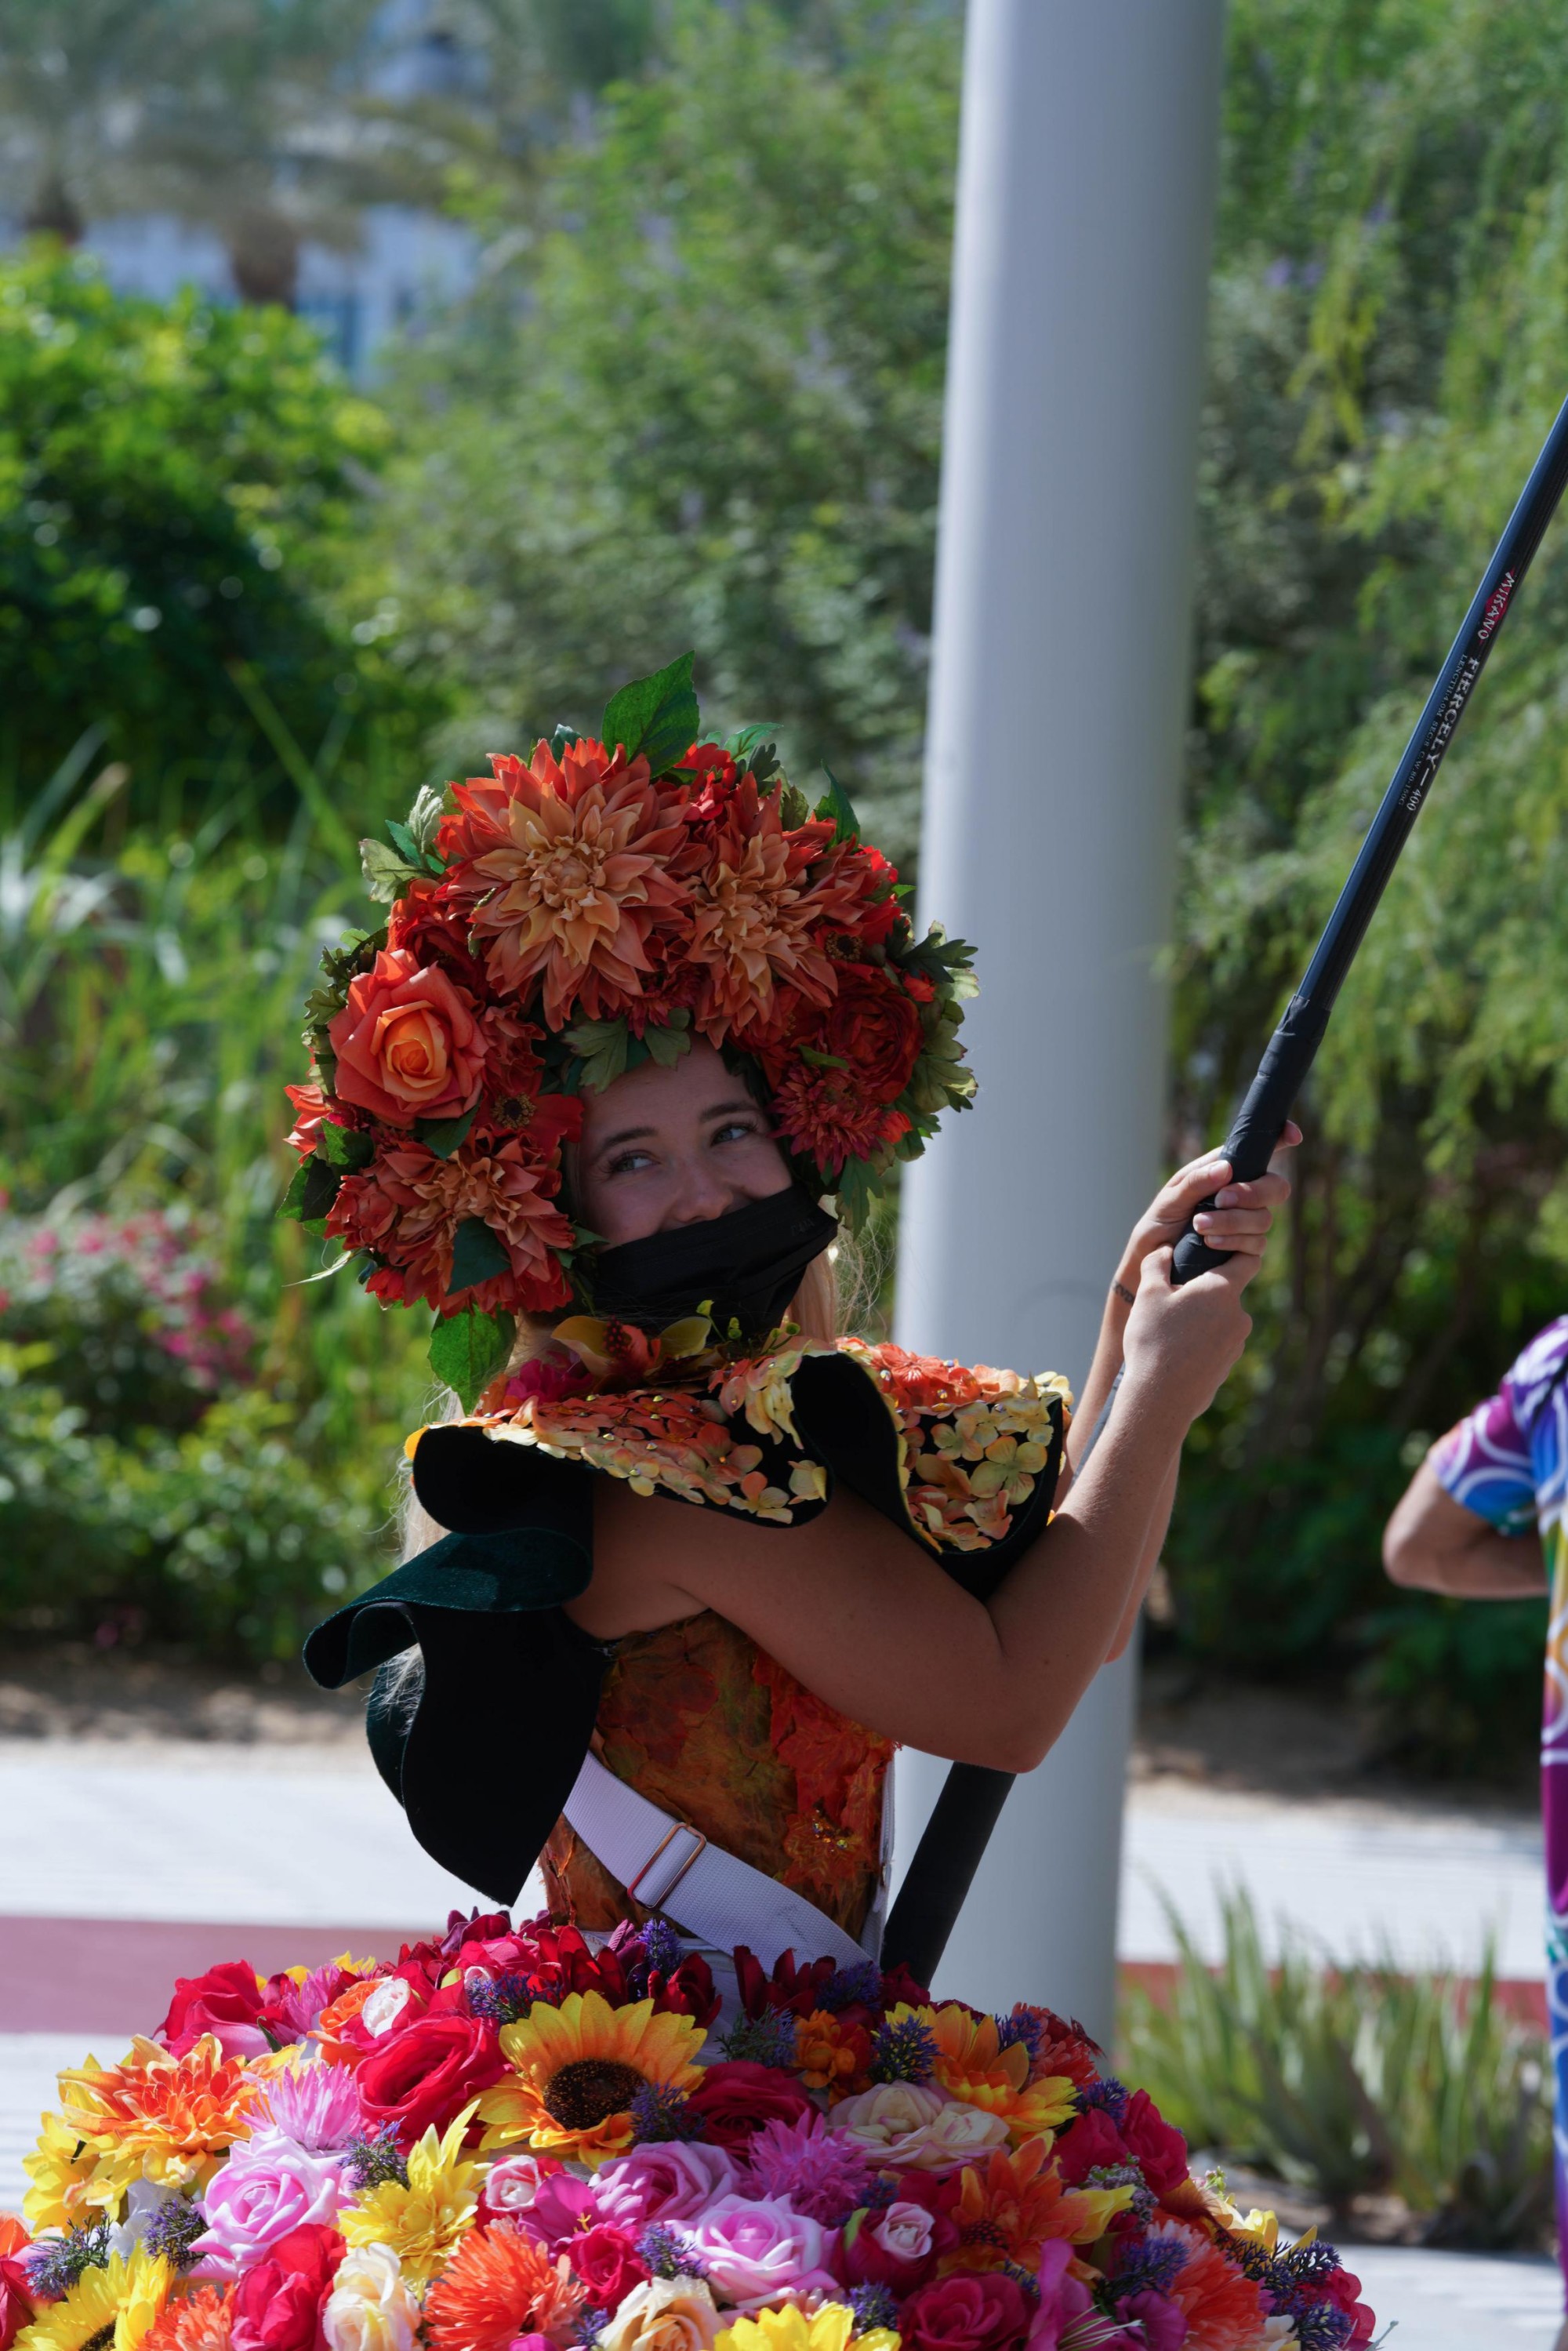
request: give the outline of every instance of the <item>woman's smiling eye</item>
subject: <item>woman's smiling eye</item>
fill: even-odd
[[[757,1122],[743,1118],[727,1118],[716,1128],[712,1140],[715,1144],[748,1138],[755,1135],[758,1131]]]
[[[641,1165],[653,1165],[653,1155],[641,1147],[633,1146],[616,1154],[604,1171],[609,1176],[635,1172]]]

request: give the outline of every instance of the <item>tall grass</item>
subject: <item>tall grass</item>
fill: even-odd
[[[1129,2070],[1196,2147],[1299,2184],[1344,2213],[1358,2196],[1396,2194],[1428,2220],[1430,2241],[1496,2248],[1544,2242],[1551,2216],[1551,2135],[1545,2035],[1508,2012],[1499,1997],[1490,1952],[1473,1981],[1429,1972],[1402,1973],[1386,1956],[1370,1963],[1329,1968],[1301,1937],[1286,1931],[1270,1960],[1249,1897],[1237,1891],[1224,1902],[1224,1956],[1216,1969],[1206,1964],[1176,1911],[1166,1907],[1180,1957],[1168,2001],[1134,1989],[1123,2022],[1124,2052]]]
[[[193,1217],[229,1294],[260,1336],[246,1430],[231,1431],[234,1446],[271,1446],[277,1484],[314,1479],[320,1493],[353,1503],[323,1572],[356,1583],[381,1569],[377,1531],[388,1517],[398,1440],[420,1416],[426,1385],[420,1316],[384,1314],[346,1274],[320,1281],[321,1248],[274,1214],[287,1177],[286,1082],[305,1075],[300,1007],[322,946],[375,920],[345,844],[380,815],[380,806],[340,810],[329,795],[329,768],[317,766],[283,836],[264,832],[245,778],[214,799],[194,831],[166,837],[122,823],[125,770],[101,763],[97,730],[89,731],[0,845],[0,1047],[7,1074],[0,1112],[0,1174],[12,1210],[63,1223],[81,1212],[177,1207]],[[48,1363],[31,1360],[8,1376],[34,1403],[49,1384]],[[293,1632],[274,1609],[250,1646],[288,1646]],[[410,789],[403,777],[366,797],[399,806]],[[91,1586],[100,1597],[110,1569],[100,1564]]]

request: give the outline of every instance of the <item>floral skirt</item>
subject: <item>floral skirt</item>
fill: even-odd
[[[1218,2174],[1194,2179],[1183,2138],[1074,2026],[1026,2003],[999,2017],[931,1997],[900,1970],[782,1959],[768,1976],[746,1949],[712,1963],[660,1920],[602,1938],[539,1922],[454,1914],[445,1932],[383,1961],[351,1959],[262,1980],[237,1959],[179,1984],[163,2022],[110,2065],[89,2059],[60,2074],[58,2111],[44,2117],[22,2216],[0,2216],[0,2351],[1255,2351],[1367,2343],[1375,2322],[1331,2247],[1282,2241],[1271,2214],[1237,2210]]]

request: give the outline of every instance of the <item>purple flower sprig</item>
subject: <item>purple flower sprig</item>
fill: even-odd
[[[846,1968],[838,1969],[816,1995],[817,2007],[834,2014],[853,2004],[875,2008],[882,2004],[882,1972],[876,1962],[869,1959]]]
[[[103,2220],[86,2227],[72,2224],[60,2238],[39,2240],[23,2255],[32,2293],[46,2301],[61,2300],[89,2269],[106,2266],[110,2258],[109,2222]]]
[[[1167,2295],[1175,2279],[1188,2259],[1186,2248],[1178,2241],[1161,2239],[1136,2241],[1124,2238],[1118,2240],[1112,2269],[1105,2283],[1113,2302],[1145,2292]]]
[[[1130,2095],[1126,2085],[1114,2076],[1104,2075],[1078,2089],[1076,2103],[1080,2112],[1096,2108],[1106,2113],[1114,2124],[1120,2125],[1124,2116]]]
[[[889,2020],[879,2026],[873,2038],[870,2074],[873,2084],[906,2083],[923,2087],[931,2081],[937,2061],[936,2044],[931,2031],[914,2015],[899,2021]]]
[[[165,2258],[174,2269],[181,2272],[193,2265],[199,2257],[194,2249],[196,2241],[206,2231],[207,2223],[198,2203],[178,2196],[160,2205],[148,2219],[141,2240],[149,2255]]]
[[[777,2068],[791,2068],[797,2053],[794,2019],[788,2011],[766,2011],[758,2017],[737,2016],[721,2039],[720,2045],[727,2059],[759,2064]]]
[[[694,2112],[685,2094],[663,2085],[644,2083],[632,2099],[631,2111],[634,2143],[641,2145],[696,2140],[706,2137],[706,2125],[701,2115]]]
[[[374,2133],[354,2140],[347,2151],[345,2168],[356,2189],[367,2189],[390,2182],[406,2188],[409,2182],[406,2161],[397,2146],[395,2126],[387,2123]]]
[[[898,2324],[898,2305],[891,2291],[885,2284],[873,2282],[857,2285],[851,2290],[848,2298],[854,2314],[856,2334],[862,2334],[876,2329],[896,2330]]]
[[[668,2280],[683,2277],[706,2279],[708,2268],[699,2251],[686,2232],[671,2224],[657,2222],[647,2225],[637,2239],[637,2254],[654,2277]]]
[[[538,1996],[531,1979],[514,1972],[490,1978],[482,1969],[470,1969],[465,1982],[465,1993],[472,2016],[501,2027],[523,2019]]]

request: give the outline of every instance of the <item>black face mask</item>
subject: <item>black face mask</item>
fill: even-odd
[[[747,1340],[764,1338],[778,1326],[807,1266],[838,1236],[836,1220],[793,1186],[716,1218],[668,1229],[597,1252],[586,1269],[583,1297],[592,1313],[630,1322],[652,1336],[710,1301],[712,1317],[721,1333],[735,1322]]]

